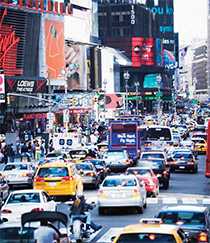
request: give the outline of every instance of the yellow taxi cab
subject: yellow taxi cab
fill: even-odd
[[[193,148],[193,152],[198,153],[200,153],[205,154],[207,150],[207,143],[204,138],[192,138],[192,140],[194,144]]]
[[[51,196],[65,196],[70,197],[68,198],[74,197],[77,195],[82,195],[83,193],[83,184],[81,179],[79,175],[77,175],[75,165],[72,163],[68,163],[61,161],[53,161],[55,162],[45,163],[38,167],[34,178],[34,184],[33,182],[34,189],[40,189],[45,191]]]
[[[160,219],[142,219],[139,224],[132,225],[126,226],[120,234],[114,239],[113,243],[129,243],[133,242],[138,243],[163,243],[168,242],[179,243],[183,243],[187,242],[187,239],[185,234],[184,231],[177,226],[171,225],[162,224]]]

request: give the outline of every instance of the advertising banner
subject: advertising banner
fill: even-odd
[[[5,103],[5,81],[4,74],[0,74],[0,103]]]
[[[132,66],[135,67],[139,67],[143,65],[150,66],[155,65],[155,42],[153,38],[135,37],[133,37],[132,40]]]
[[[114,132],[113,130],[112,135],[112,144],[113,146],[116,145],[120,146],[131,145],[131,146],[136,144],[136,134],[135,130],[134,132]]]
[[[47,80],[43,78],[36,79],[36,80],[28,78],[29,79],[15,78],[6,78],[6,91],[9,93],[14,93],[12,92],[19,93],[44,93],[46,92],[47,84]]]
[[[46,60],[46,64],[48,68],[48,78],[51,79],[59,79],[63,78],[63,73],[65,65],[64,60],[64,24],[62,21],[54,20],[50,20],[46,19],[45,22],[45,34]]]
[[[66,44],[65,47],[65,62],[67,77],[67,86],[68,90],[76,90],[85,88],[86,84],[85,86],[84,82],[86,80],[85,76],[86,72],[85,63],[85,55],[86,57],[85,49],[86,51],[85,47],[77,44]]]

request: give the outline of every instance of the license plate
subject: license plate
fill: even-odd
[[[49,182],[49,186],[56,186],[56,182]]]
[[[180,169],[185,169],[185,166],[179,166]]]

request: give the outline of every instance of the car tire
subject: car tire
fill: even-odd
[[[100,215],[104,215],[105,213],[105,209],[101,207],[98,207],[98,214]]]
[[[144,206],[140,206],[138,207],[137,208],[137,213],[139,214],[143,214],[144,210]]]
[[[147,202],[146,200],[143,206],[144,209],[148,208],[147,207]]]

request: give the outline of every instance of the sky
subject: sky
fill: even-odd
[[[207,0],[174,0],[174,15],[175,27],[175,31],[180,33],[180,44],[189,44],[192,40],[194,38],[206,38],[207,34]]]

